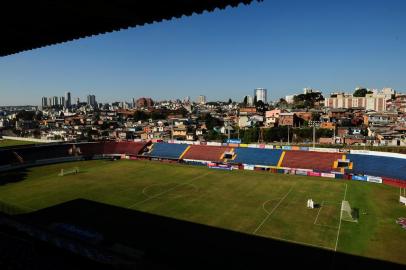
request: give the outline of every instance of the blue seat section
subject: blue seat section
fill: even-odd
[[[271,149],[249,148],[235,148],[234,152],[236,153],[236,158],[231,162],[236,163],[240,163],[253,165],[257,165],[276,166],[280,158],[281,154],[283,150],[279,149]]]
[[[178,159],[188,146],[187,144],[179,144],[159,143],[154,143],[152,150],[152,152],[147,154],[148,156],[155,157],[167,158]]]
[[[347,157],[353,163],[353,167],[352,172],[354,173],[393,178],[398,179],[406,180],[406,159],[378,156],[365,155],[353,154],[348,154]]]

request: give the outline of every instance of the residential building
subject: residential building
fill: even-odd
[[[92,107],[96,107],[97,105],[96,99],[95,95],[88,95],[87,98],[87,104],[91,106]]]
[[[42,108],[48,107],[48,98],[46,97],[42,97],[42,101],[41,105],[42,103]]]
[[[205,104],[206,102],[206,96],[202,95],[200,95],[199,97],[198,95],[197,102],[199,104]]]
[[[285,97],[285,101],[289,104],[290,104],[294,103],[294,99],[295,95],[286,95]]]
[[[388,89],[390,88],[386,88],[380,92],[370,93],[363,97],[354,97],[353,94],[337,93],[333,93],[330,97],[325,99],[325,106],[333,109],[340,108],[347,108],[345,109],[357,108],[382,112],[387,110],[387,100],[391,99],[392,94],[389,94],[394,90]]]
[[[279,117],[279,116],[282,111],[279,109],[273,109],[275,110],[267,111],[265,113],[265,126],[268,127],[274,127],[278,125]]]
[[[54,106],[58,106],[59,104],[59,102],[57,101],[59,101],[57,96],[53,96],[55,97],[52,97],[52,104],[50,105]]]
[[[61,96],[60,98],[59,96],[59,103],[58,104],[62,106],[65,106],[65,97]]]

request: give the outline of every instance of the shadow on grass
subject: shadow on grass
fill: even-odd
[[[19,182],[24,180],[27,178],[28,170],[26,169],[20,169],[18,170],[8,171],[4,172],[0,172],[0,186],[2,185],[6,185],[6,184]]]
[[[170,218],[81,199],[78,199],[31,213],[12,217],[25,224],[46,230],[53,234],[93,247],[99,248],[134,264],[119,264],[111,265],[112,269],[134,269],[128,265],[136,265],[138,269],[233,269],[280,268],[288,269],[292,267],[319,269],[402,269],[406,266],[384,261],[350,255],[323,249],[280,241]]]

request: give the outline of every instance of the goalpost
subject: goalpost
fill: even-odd
[[[60,174],[59,172],[58,176],[63,176],[71,174],[75,174],[79,173],[79,169],[78,167],[74,167],[74,168],[69,170],[63,169],[61,169]]]
[[[354,222],[358,222],[358,221],[354,216],[352,209],[348,201],[342,201],[341,208],[341,219],[345,221]]]
[[[400,188],[399,201],[401,203],[405,205],[406,207],[406,188]]]

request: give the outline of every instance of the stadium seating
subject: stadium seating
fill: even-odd
[[[333,170],[334,161],[342,158],[342,154],[340,153],[312,152],[314,151],[285,151],[285,155],[282,162],[281,167],[295,168],[308,169],[312,169],[318,171],[325,172],[329,172]]]
[[[138,155],[141,151],[146,145],[146,143],[136,142],[103,142],[101,144],[103,148],[103,154],[121,154],[134,155]]]
[[[99,143],[77,143],[79,144],[75,144],[75,146],[71,145],[70,149],[72,149],[72,152],[74,148],[76,148],[76,151],[78,155],[81,155],[85,157],[90,157],[95,155],[99,155],[103,154],[103,144]],[[72,155],[75,155],[75,153],[72,153]]]
[[[235,163],[239,163],[255,165],[259,165],[276,166],[281,156],[282,150],[276,149],[274,150],[270,149],[248,148],[235,148],[235,152],[236,156],[234,160],[229,162]]]
[[[355,173],[360,174],[364,174],[376,176],[383,176],[397,179],[401,179],[406,180],[406,159],[395,158],[391,157],[376,156],[355,154],[350,154],[346,156],[353,164],[353,169],[349,171]]]
[[[185,144],[177,144],[159,143],[155,143],[156,144],[153,144],[152,150],[151,152],[146,154],[147,156],[164,158],[177,159],[179,158],[189,145]]]
[[[73,150],[76,146],[76,154],[79,156],[89,156],[105,154],[119,154],[138,155],[146,145],[146,143],[132,142],[104,142],[100,143],[91,143],[65,144],[39,145],[0,150],[0,166],[9,164],[24,163],[33,163],[38,160],[46,160],[74,156],[75,154]],[[21,158],[21,162],[20,162],[19,158]]]
[[[29,163],[37,161],[35,160],[50,159],[64,157],[70,156],[69,155],[69,150],[70,146],[66,144],[61,144],[63,145],[39,145],[32,147],[21,148],[15,149],[15,152],[23,159],[24,163]]]
[[[232,149],[228,147],[216,146],[195,145],[191,145],[191,146],[188,150],[183,157],[183,159],[200,160],[207,161],[220,162],[224,152],[229,151]]]
[[[172,159],[180,159],[183,153],[182,159],[189,160],[220,162],[226,162],[236,164],[244,164],[270,166],[277,166],[279,161],[283,155],[282,161],[279,167],[310,169],[321,172],[330,172],[336,170],[334,167],[334,162],[343,157],[343,153],[332,153],[307,151],[253,148],[246,148],[218,146],[155,143],[149,153],[145,153],[144,156]],[[34,145],[0,149],[0,167],[6,168],[10,165],[14,165],[23,163],[32,165],[41,161],[49,162],[55,159],[55,163],[62,158],[70,158],[75,155],[81,157],[92,157],[96,155],[126,155],[139,156],[146,147],[147,143],[143,142],[112,142],[54,144]],[[394,183],[399,180],[406,180],[406,159],[378,156],[355,154],[347,154],[346,158],[350,160],[353,164],[352,169],[346,169],[346,173],[351,173],[385,177],[388,183]],[[223,156],[225,152],[234,152],[233,158],[226,160]]]

